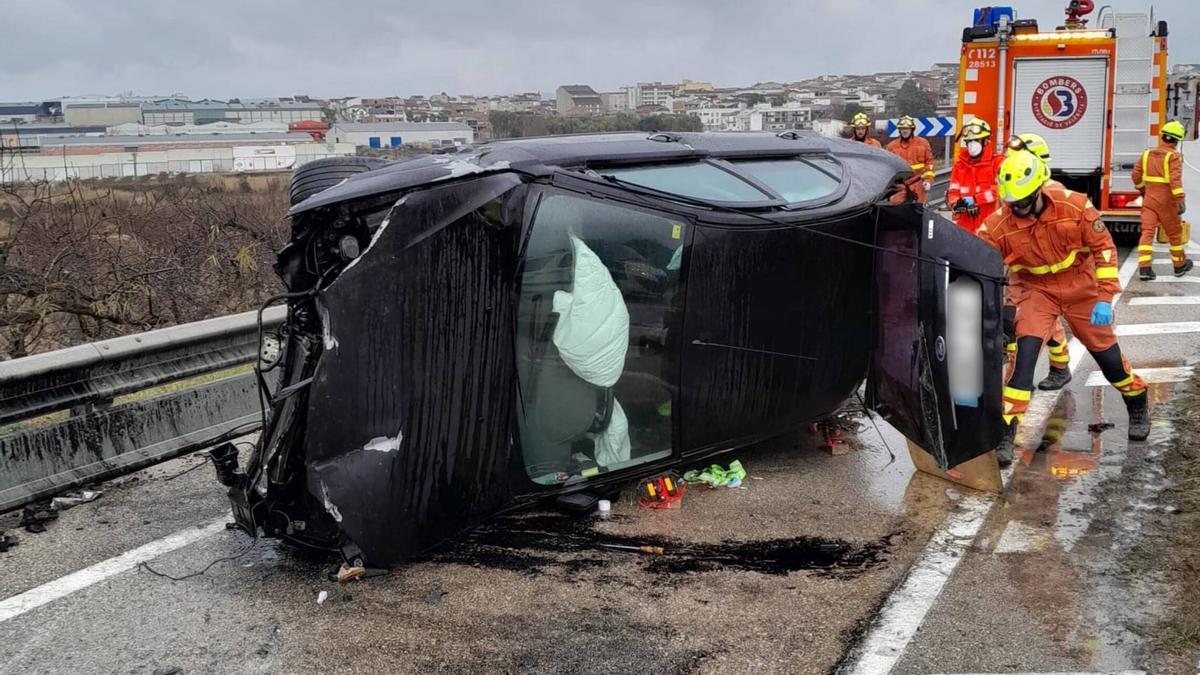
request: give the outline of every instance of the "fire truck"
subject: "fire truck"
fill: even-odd
[[[1144,148],[1157,142],[1158,130],[1167,120],[1167,23],[1144,13],[1116,13],[1103,8],[1089,27],[1089,15],[1095,10],[1091,0],[1073,0],[1067,5],[1065,22],[1052,30],[1041,30],[1036,19],[1019,17],[1010,6],[975,9],[974,22],[963,31],[957,113],[959,127],[975,117],[991,123],[997,144],[1019,133],[1035,132],[1045,138],[1052,152],[1052,176],[1069,188],[1089,195],[1114,233],[1136,233],[1139,229],[1138,195],[1130,175]]]

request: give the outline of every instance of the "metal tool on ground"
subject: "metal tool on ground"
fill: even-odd
[[[665,555],[665,549],[661,546],[647,545],[633,546],[635,545],[603,544],[598,544],[603,549],[659,556]]]

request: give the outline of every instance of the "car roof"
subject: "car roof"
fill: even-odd
[[[480,146],[473,153],[429,155],[401,161],[357,175],[294,206],[289,213],[293,216],[321,207],[389,192],[401,191],[472,174],[511,170],[536,175],[547,175],[559,170],[577,170],[595,166],[651,164],[696,159],[779,158],[809,155],[833,155],[844,161],[860,161],[875,165],[870,173],[891,175],[909,169],[907,164],[894,155],[861,143],[826,137],[810,131],[780,132],[633,132],[573,135],[499,140]]]

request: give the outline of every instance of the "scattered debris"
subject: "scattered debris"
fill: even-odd
[[[30,533],[41,533],[46,531],[45,524],[58,518],[58,514],[50,500],[43,500],[27,505],[23,508],[20,524]]]
[[[954,489],[948,489],[945,491],[947,496],[951,502],[957,502],[961,500],[961,493]]]
[[[178,675],[183,672],[182,668],[178,667],[164,667],[153,670],[153,675]]]
[[[94,501],[103,495],[102,491],[85,490],[81,491],[75,491],[66,493],[51,500],[51,507],[56,511],[64,511],[84,503],[88,503]]]
[[[702,484],[710,488],[725,487],[739,487],[746,478],[746,472],[739,460],[732,460],[728,469],[724,469],[720,465],[714,464],[703,470],[692,470],[684,473],[683,480],[690,484]]]
[[[6,534],[2,531],[0,531],[0,553],[6,552],[8,550],[19,543],[19,541],[15,535]]]
[[[318,593],[317,600],[317,604],[322,606],[328,597],[328,591],[323,590]]]
[[[1110,422],[1097,423],[1089,424],[1087,428],[1090,433],[1101,433],[1104,431],[1115,428],[1115,424]]]
[[[346,583],[353,580],[358,579],[363,577],[367,571],[365,567],[357,566],[350,566],[343,563],[336,576],[336,580],[340,583]]]
[[[597,503],[597,510],[600,518],[607,519],[611,513],[611,501],[606,499],[600,499]]]
[[[637,501],[638,505],[643,508],[662,509],[679,508],[685,492],[685,486],[679,482],[678,476],[672,473],[658,476],[642,483]]]
[[[860,432],[860,425],[858,418],[863,414],[865,410],[847,408],[843,408],[828,417],[810,424],[810,433],[821,433],[823,440],[821,447],[828,449],[832,455],[844,455],[849,453],[849,441],[845,438],[846,434],[854,434]]]

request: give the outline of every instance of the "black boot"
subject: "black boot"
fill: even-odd
[[[1128,439],[1136,441],[1144,441],[1150,433],[1150,418],[1148,406],[1148,396],[1145,391],[1137,396],[1125,398],[1128,414]]]
[[[1064,367],[1050,367],[1047,377],[1037,384],[1038,389],[1045,391],[1059,390],[1072,380],[1072,376],[1069,369]]]
[[[1139,269],[1139,279],[1143,281],[1151,281],[1155,280],[1157,276],[1152,267],[1144,267]]]
[[[1185,261],[1182,265],[1174,267],[1174,276],[1181,277],[1185,275],[1194,268],[1194,263],[1191,259]]]
[[[1015,452],[1015,437],[1017,425],[1015,422],[1006,427],[1004,434],[1000,442],[995,451],[998,463],[1001,468],[1005,468],[1012,464]]]

